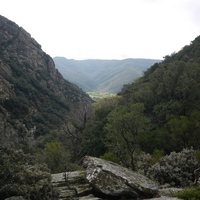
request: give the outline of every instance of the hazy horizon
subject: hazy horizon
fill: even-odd
[[[0,14],[14,22],[25,29],[41,45],[43,50],[52,57],[64,57],[68,59],[82,60],[89,59],[115,59],[120,60],[130,58],[163,59],[164,56],[169,55],[174,52],[178,52],[183,47],[190,44],[200,33],[200,26],[199,22],[200,14],[200,1],[192,0],[142,0],[140,1],[132,0],[61,0],[57,1],[53,0],[45,0],[41,1],[37,0],[20,0],[16,1],[12,0],[1,1]]]

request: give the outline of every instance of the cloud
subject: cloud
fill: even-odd
[[[61,0],[58,1],[54,0],[28,0],[20,0],[16,1],[10,0],[6,0],[1,3],[0,12],[5,16],[14,21],[28,31],[42,46],[44,51],[53,56],[63,56],[69,58],[79,59],[90,58],[124,58],[124,54],[128,57],[153,58],[157,59],[180,49],[194,39],[199,34],[200,28],[199,20],[200,16],[200,1],[194,0],[142,0],[138,1],[128,0]]]

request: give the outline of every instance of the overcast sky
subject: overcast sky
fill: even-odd
[[[0,14],[6,17],[21,26],[35,38],[39,44],[41,44],[43,50],[52,57],[59,56],[76,59],[113,59],[136,58],[146,58],[161,59],[166,55],[179,51],[183,46],[187,45],[200,34],[200,0],[0,0]]]

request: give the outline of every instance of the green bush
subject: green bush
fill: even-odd
[[[0,147],[0,161],[1,159],[0,166],[0,199],[4,199],[13,196],[22,196],[26,199],[31,200],[45,200],[50,199],[54,200],[58,199],[58,195],[57,191],[53,187],[51,180],[51,175],[48,168],[44,165],[38,165],[34,164],[33,158],[30,154],[26,154],[21,150],[13,150],[8,148]]]
[[[120,160],[114,153],[110,152],[106,153],[102,156],[99,157],[102,159],[103,159],[114,162],[115,163],[120,164]]]
[[[190,149],[184,149],[180,152],[176,153],[177,152],[172,152],[170,155],[162,157],[158,162],[148,169],[147,174],[147,176],[156,180],[157,181],[161,184],[169,183],[170,185],[175,186],[188,186],[190,183],[194,181],[194,179],[193,174],[194,170],[198,168],[198,163],[196,159],[196,152],[192,148]]]
[[[174,197],[180,198],[184,200],[199,200],[200,198],[200,186],[198,186],[193,188],[189,188],[183,189],[183,190],[173,194]]]
[[[58,173],[62,172],[79,170],[80,168],[77,163],[72,163],[70,160],[70,155],[69,153],[63,146],[60,142],[49,142],[45,145],[44,156],[45,162],[50,170],[51,170],[51,173]]]
[[[152,165],[153,164],[157,163],[164,155],[164,151],[162,150],[155,149],[153,152],[151,163],[152,161]]]
[[[200,150],[198,150],[197,149],[196,153],[195,157],[196,155],[196,159],[200,164]]]

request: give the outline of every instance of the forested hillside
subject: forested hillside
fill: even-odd
[[[161,63],[154,65],[145,72],[143,77],[139,79],[135,82],[124,87],[120,94],[123,99],[123,104],[133,105],[139,103],[144,106],[144,115],[150,119],[150,129],[143,136],[148,142],[141,141],[141,145],[146,151],[151,152],[155,149],[162,149],[167,153],[173,150],[179,151],[183,148],[194,146],[192,147],[199,149],[200,140],[199,136],[200,110],[200,37],[197,37],[190,45],[183,47],[181,51],[165,57],[165,60]]]
[[[26,139],[31,139],[48,134],[50,130],[58,130],[66,121],[66,116],[68,116],[71,109],[76,105],[83,102],[87,102],[91,103],[91,99],[75,85],[65,80],[57,70],[51,57],[42,51],[41,47],[25,30],[14,23],[1,16],[0,17],[0,69],[0,87],[1,129],[1,143],[11,142],[11,140],[26,143]],[[12,132],[12,136],[10,138],[10,132]]]
[[[80,134],[74,126],[82,126],[88,118],[87,112],[89,112],[92,101],[89,96],[85,93],[76,85],[64,79],[55,67],[53,60],[49,55],[42,51],[41,46],[21,27],[4,17],[0,15],[0,156],[1,160],[0,167],[0,199],[4,199],[11,196],[23,196],[27,199],[57,199],[57,196],[52,187],[50,172],[72,170],[78,167],[76,164],[71,165],[72,159],[74,163],[83,155],[82,150],[77,144],[81,144],[77,140],[73,141],[69,138],[70,134]]]
[[[93,122],[87,126],[85,130],[86,138],[85,145],[86,143],[87,153],[98,156],[103,155],[113,159],[116,155],[116,160],[129,167],[135,169],[134,160],[137,156],[133,154],[139,151],[152,154],[159,151],[162,155],[168,154],[173,151],[180,151],[185,148],[189,148],[200,149],[200,139],[199,135],[200,127],[200,37],[197,37],[191,44],[186,46],[180,51],[169,56],[166,56],[163,62],[154,64],[145,72],[143,76],[132,83],[124,86],[121,92],[115,97],[95,103],[95,117]],[[91,151],[92,146],[95,150]]]
[[[136,59],[114,60],[91,60],[93,59],[85,60],[79,60],[67,59],[63,57],[55,57],[54,60],[56,67],[60,72],[64,78],[76,84],[86,92],[110,93],[114,93],[115,94],[120,91],[124,84],[130,83],[135,79],[142,76],[144,71],[148,68],[153,64],[161,60],[147,59]]]

